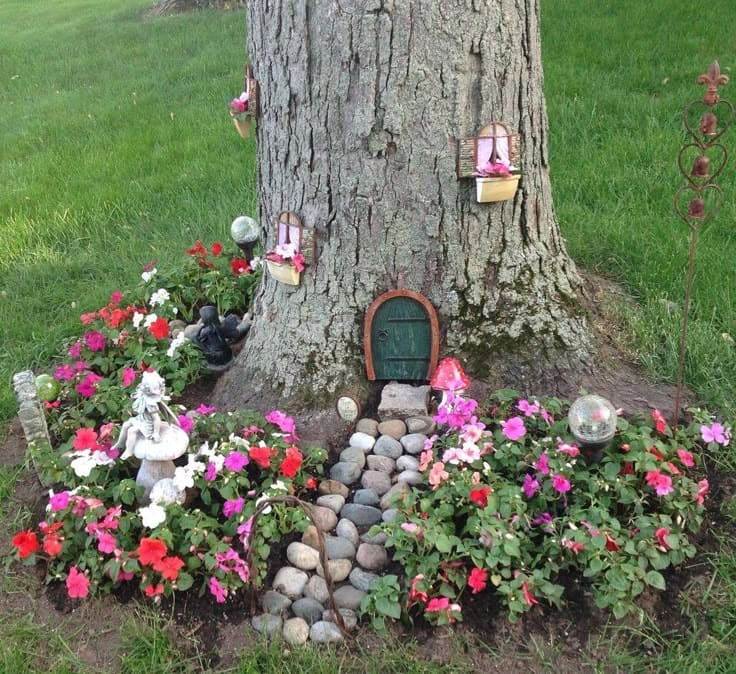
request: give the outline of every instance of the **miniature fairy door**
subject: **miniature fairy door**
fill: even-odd
[[[415,381],[429,379],[436,366],[439,349],[439,335],[437,315],[434,308],[425,297],[412,291],[402,289],[388,292],[380,296],[373,302],[366,315],[364,330],[364,343],[368,380],[387,380],[391,379]]]

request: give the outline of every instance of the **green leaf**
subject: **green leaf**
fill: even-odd
[[[437,538],[435,542],[435,546],[437,550],[443,553],[449,553],[452,548],[452,543],[449,537],[444,534],[440,534]]]
[[[666,584],[664,578],[660,572],[656,571],[648,571],[645,577],[645,582],[649,585],[657,589],[662,590],[666,589]]]
[[[184,572],[180,572],[177,580],[177,584],[178,590],[183,591],[187,590],[192,586],[194,578],[189,574]]]

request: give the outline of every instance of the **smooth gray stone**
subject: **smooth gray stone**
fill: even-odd
[[[365,466],[366,462],[366,456],[364,450],[356,447],[348,447],[341,452],[339,459],[342,462],[352,462],[358,465],[362,470]]]
[[[346,503],[340,513],[341,517],[347,518],[359,527],[369,526],[378,522],[381,520],[381,510],[371,506],[352,503]]]
[[[399,458],[403,453],[403,447],[399,441],[387,435],[382,435],[377,441],[373,449],[373,453],[378,456],[386,456],[395,460]]]
[[[433,419],[430,416],[412,417],[405,420],[408,433],[422,433],[426,435],[432,434],[436,430],[436,425]]]
[[[368,418],[361,418],[356,424],[355,428],[356,432],[364,433],[375,438],[378,434],[377,428],[378,424],[376,420]]]
[[[302,618],[310,625],[322,619],[322,615],[324,608],[322,604],[313,598],[304,597],[294,602],[291,608],[295,616]]]
[[[369,470],[363,472],[361,479],[361,485],[366,489],[372,489],[380,496],[384,494],[391,489],[392,484],[390,475],[384,472]]]
[[[253,617],[251,621],[251,625],[257,632],[262,633],[270,637],[280,631],[282,627],[282,621],[281,617],[267,613],[259,615]]]
[[[398,440],[404,435],[406,434],[407,430],[405,423],[399,419],[389,419],[378,424],[378,433],[384,435],[388,435]]]
[[[361,542],[373,544],[384,544],[388,540],[388,536],[385,531],[380,531],[376,534],[372,535],[368,532],[364,533],[360,538]]]
[[[414,471],[418,471],[419,467],[419,461],[416,457],[408,455],[402,455],[396,462],[396,469],[399,471],[404,471],[409,470]]]
[[[351,461],[347,462],[342,461],[337,463],[331,468],[330,473],[331,479],[335,480],[347,486],[353,483],[359,479],[361,474],[361,466]]]
[[[359,532],[355,524],[350,520],[346,518],[341,518],[337,524],[336,531],[337,535],[351,542],[357,550],[360,540]]]
[[[325,545],[328,558],[332,560],[339,559],[353,559],[355,556],[356,550],[352,543],[346,539],[338,536],[325,536]]]
[[[392,474],[396,468],[397,462],[393,459],[387,456],[383,456],[371,454],[366,457],[369,470],[384,472],[388,474]]]
[[[319,553],[315,548],[300,542],[294,540],[287,548],[286,552],[288,561],[295,567],[304,571],[315,570],[319,561]]]
[[[311,640],[316,643],[337,643],[343,641],[343,636],[338,626],[334,623],[322,620],[317,622],[316,622],[311,626],[309,635]]]
[[[347,608],[353,610],[358,610],[360,606],[363,597],[366,593],[357,589],[351,585],[343,585],[336,590],[333,594],[336,606],[340,609]]]
[[[292,599],[296,599],[300,597],[308,580],[308,576],[305,572],[294,567],[287,566],[281,568],[277,573],[274,579],[272,586],[274,590],[283,594]]]
[[[330,495],[324,495],[317,498],[317,505],[328,508],[338,514],[345,503],[345,498],[338,494],[332,494]]]
[[[341,559],[327,560],[328,571],[329,570],[332,582],[335,583],[341,582],[347,578],[353,567],[352,560],[344,558]],[[324,570],[321,564],[317,568],[317,574],[322,577],[324,577]]]
[[[359,489],[354,493],[353,502],[359,504],[373,506],[378,506],[380,502],[380,497],[374,489]]]
[[[329,596],[326,581],[320,575],[313,575],[309,580],[304,590],[304,595],[317,601],[323,604],[328,600]]]
[[[358,620],[356,612],[350,609],[343,608],[338,611],[342,617],[346,629],[350,631],[354,629],[357,626]],[[331,609],[326,609],[323,614],[323,620],[337,624],[336,616]]]
[[[377,574],[371,573],[356,566],[350,573],[349,578],[350,583],[357,589],[368,593],[380,578]]]
[[[394,521],[398,514],[398,510],[395,508],[391,508],[384,511],[382,515],[382,521],[386,523],[390,523]]]
[[[337,514],[329,508],[317,505],[312,505],[311,510],[312,514],[320,530],[324,532],[330,531],[337,525]]]
[[[310,628],[308,624],[304,619],[297,617],[286,620],[283,626],[283,636],[285,641],[290,645],[294,646],[303,645],[308,640]]]
[[[370,451],[375,443],[375,435],[362,432],[355,432],[350,438],[349,443],[350,447],[359,448],[365,452]]]
[[[397,478],[397,482],[402,482],[406,483],[410,485],[416,485],[424,483],[424,478],[422,474],[415,470],[404,470],[399,474]]]
[[[411,434],[405,435],[401,438],[401,443],[406,452],[413,455],[420,454],[424,449],[424,444],[427,439],[426,435],[419,433],[415,433]]]
[[[292,603],[292,600],[280,593],[272,590],[268,590],[264,594],[261,602],[264,612],[275,615],[279,615],[288,610]]]
[[[348,497],[349,491],[345,485],[335,480],[328,479],[320,482],[318,490],[320,494],[338,494],[346,498]]]
[[[390,488],[391,489],[382,496],[380,506],[382,509],[386,509],[399,502],[403,495],[410,491],[410,486],[404,482],[398,482]]]
[[[356,557],[358,562],[364,569],[371,570],[378,570],[383,568],[388,565],[389,559],[386,549],[383,545],[364,543],[360,544]]]

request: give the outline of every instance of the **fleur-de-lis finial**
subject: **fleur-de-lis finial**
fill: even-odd
[[[703,84],[707,85],[707,91],[702,101],[708,106],[712,106],[719,102],[718,86],[727,84],[729,80],[729,76],[721,74],[718,61],[714,61],[709,67],[707,73],[699,76],[697,80],[697,84]]]

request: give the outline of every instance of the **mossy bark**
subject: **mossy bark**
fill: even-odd
[[[264,0],[248,4],[250,62],[260,86],[260,116],[257,123],[258,203],[267,249],[275,245],[274,219],[280,211],[293,211],[315,232],[317,256],[295,289],[267,278],[257,298],[253,329],[237,363],[218,385],[217,398],[232,405],[252,402],[267,391],[288,398],[308,390],[325,400],[342,388],[365,385],[362,343],[363,316],[374,297],[401,286],[424,294],[439,311],[443,353],[465,356],[475,375],[513,384],[552,381],[560,367],[585,365],[591,349],[586,321],[576,298],[582,284],[561,238],[553,208],[547,151],[547,118],[543,94],[538,0],[446,0],[438,3],[415,0],[340,0],[325,2]],[[454,139],[476,135],[482,126],[493,120],[504,122],[520,134],[522,178],[514,200],[488,204],[476,204],[474,179],[456,179]]]

